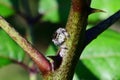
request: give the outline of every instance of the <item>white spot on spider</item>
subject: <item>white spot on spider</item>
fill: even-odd
[[[57,29],[57,30],[54,35],[54,38],[52,39],[53,43],[57,46],[61,46],[69,36],[67,32],[64,28],[61,28]]]

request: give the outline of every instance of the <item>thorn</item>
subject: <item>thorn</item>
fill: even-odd
[[[99,9],[91,8],[89,10],[89,14],[100,12],[106,12],[104,11]]]

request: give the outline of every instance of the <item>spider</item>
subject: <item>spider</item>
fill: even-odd
[[[67,46],[64,44],[62,44],[66,41],[65,40],[69,38],[69,34],[67,33],[66,29],[62,28],[58,28],[60,29],[57,29],[54,35],[54,38],[52,40],[55,45],[61,48],[60,49],[58,52],[58,55],[61,57],[63,57],[65,52],[67,51]]]
[[[66,30],[67,29],[62,28],[58,28],[60,29],[56,29],[58,30],[56,31],[52,40],[55,45],[61,47],[59,46],[63,46],[62,45],[65,41],[65,40],[69,38],[69,36]]]

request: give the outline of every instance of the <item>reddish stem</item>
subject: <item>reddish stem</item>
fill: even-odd
[[[8,34],[20,47],[24,49],[25,52],[26,50],[26,52],[33,60],[35,62],[42,73],[45,74],[51,71],[51,64],[50,63],[45,56],[36,49],[24,38],[17,32],[15,32],[17,31],[8,24],[10,23],[7,23],[1,16],[0,19],[0,26],[7,34],[8,32]]]

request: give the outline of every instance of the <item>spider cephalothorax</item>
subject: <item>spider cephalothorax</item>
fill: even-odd
[[[65,54],[68,49],[65,43],[64,45],[64,42],[69,38],[69,34],[67,32],[65,28],[60,28],[58,29],[57,29],[52,40],[52,41],[55,45],[59,47],[59,49],[56,56],[48,56],[52,59],[51,63],[52,69],[53,71],[59,67]]]
[[[52,39],[53,43],[57,46],[61,46],[69,36],[66,30],[67,29],[61,28],[57,29],[57,30],[54,35],[54,38]]]

